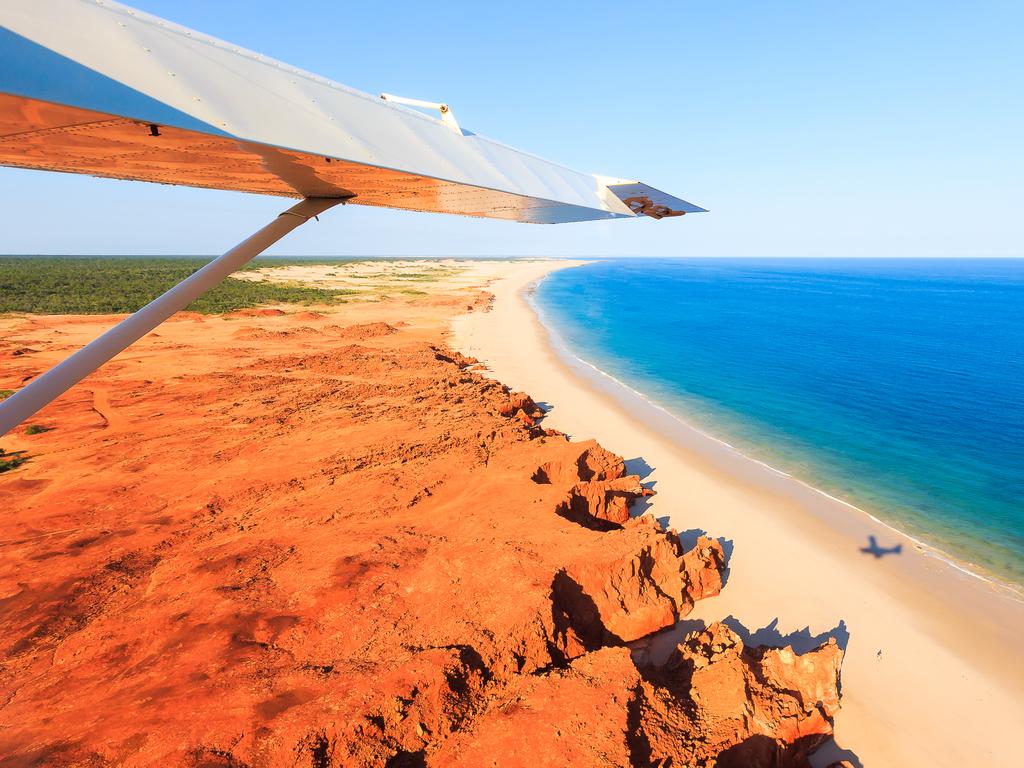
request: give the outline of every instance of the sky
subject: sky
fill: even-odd
[[[477,256],[1024,256],[1024,2],[831,2],[603,2],[380,2],[247,0],[133,0],[136,7],[373,94],[385,92],[450,103],[462,127],[576,169],[644,182],[711,210],[680,218],[532,225],[351,206],[337,208],[292,234],[270,251],[278,255]],[[288,206],[279,198],[0,168],[0,253],[151,254],[214,254],[226,250]]]

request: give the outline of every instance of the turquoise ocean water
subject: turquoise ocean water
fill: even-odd
[[[951,259],[935,260],[685,260],[621,259],[557,271],[541,283],[534,297],[543,317],[574,355],[600,368],[698,428],[751,456],[844,500],[998,578],[1024,585],[1024,260]]]

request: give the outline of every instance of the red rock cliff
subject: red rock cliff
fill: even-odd
[[[3,766],[376,766],[799,765],[836,710],[839,650],[831,645],[807,655],[747,649],[721,624],[686,639],[665,669],[638,668],[625,644],[672,625],[698,600],[718,593],[725,561],[719,542],[703,537],[689,553],[650,517],[629,518],[630,502],[647,492],[619,459],[592,442],[575,443],[538,425],[543,414],[533,401],[469,370],[470,361],[439,346],[438,331],[411,324],[384,324],[394,309],[382,304],[376,322],[342,327],[335,315],[260,316],[257,329],[214,317],[169,324],[138,349],[169,347],[177,351],[164,376],[120,358],[42,415],[58,428],[31,439],[31,462],[0,477],[0,538],[6,543],[0,578],[4,665],[0,671],[0,751]],[[39,372],[41,346],[4,363],[2,383]]]

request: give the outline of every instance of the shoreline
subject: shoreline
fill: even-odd
[[[642,401],[642,407],[651,409],[675,423],[680,429],[688,431],[727,450],[736,460],[753,464],[768,472],[792,482],[833,502],[865,516],[873,522],[885,527],[894,535],[905,539],[923,553],[1004,593],[1008,599],[1024,603],[1024,585],[1005,579],[983,567],[947,551],[898,527],[866,509],[835,495],[742,450],[728,441],[696,426],[685,418],[593,363],[577,355],[545,316],[534,297],[535,290],[545,277],[541,277],[523,288],[525,300],[546,332],[553,347],[566,365],[577,369],[588,379],[606,380],[632,397]]]
[[[1024,728],[1024,709],[1018,700],[1024,677],[1014,646],[1024,634],[1024,604],[1017,589],[966,569],[946,553],[891,526],[870,513],[780,471],[699,430],[600,369],[574,355],[540,317],[528,294],[553,269],[574,267],[588,262],[550,262],[523,266],[488,286],[495,296],[492,312],[465,315],[454,320],[450,343],[461,352],[479,358],[496,379],[553,406],[544,423],[577,439],[593,438],[628,458],[657,492],[645,509],[687,535],[701,530],[730,544],[730,576],[721,596],[699,606],[678,628],[652,639],[651,653],[666,653],[697,624],[729,616],[755,643],[832,636],[849,643],[844,667],[842,708],[836,719],[836,744],[855,753],[863,766],[1013,765],[1017,756],[1013,734]],[[887,546],[896,538],[906,545],[899,556],[871,560],[858,550],[873,533]],[[835,746],[816,755],[815,766],[849,754]]]

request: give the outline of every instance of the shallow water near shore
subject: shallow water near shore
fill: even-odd
[[[941,260],[682,260],[625,259],[599,262],[550,274],[538,287],[534,298],[545,319],[575,355],[603,370],[701,430],[774,467],[858,507],[1001,580],[1024,585],[1024,260],[945,259]]]

